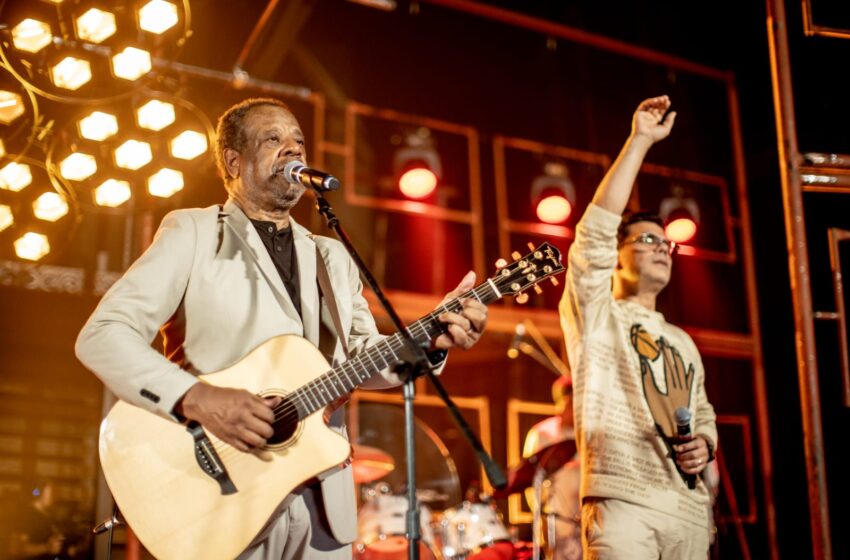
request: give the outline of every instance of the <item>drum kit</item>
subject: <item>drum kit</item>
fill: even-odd
[[[510,471],[508,487],[491,496],[467,495],[468,499],[453,507],[440,510],[438,505],[447,503],[448,494],[425,488],[417,492],[421,528],[420,556],[421,560],[512,560],[532,557],[532,550],[528,543],[516,543],[515,533],[507,527],[495,504],[494,498],[502,498],[532,486],[535,475],[548,475],[567,462],[572,455],[568,446],[557,444],[546,448],[524,460]],[[407,495],[402,492],[394,492],[390,484],[378,481],[395,470],[395,461],[389,454],[376,447],[354,444],[352,462],[355,478],[361,489],[361,503],[358,514],[358,539],[354,545],[354,558],[358,560],[404,560],[407,556],[406,517],[408,506]]]

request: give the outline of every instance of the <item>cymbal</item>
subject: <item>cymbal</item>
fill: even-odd
[[[394,470],[395,466],[394,459],[388,454],[379,448],[356,444],[352,444],[352,460],[351,462],[355,483],[360,484],[374,481],[383,477]]]
[[[533,485],[534,473],[539,469],[543,469],[547,477],[569,462],[577,451],[576,442],[572,440],[564,440],[548,446],[525,458],[517,465],[510,469],[508,476],[508,483],[506,487],[500,490],[495,490],[493,496],[497,498],[506,498],[511,494],[519,492]]]

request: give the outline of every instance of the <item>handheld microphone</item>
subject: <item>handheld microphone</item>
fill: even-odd
[[[330,174],[307,167],[303,162],[296,160],[288,163],[284,168],[283,173],[286,180],[293,184],[300,184],[313,189],[320,193],[336,190],[340,187],[340,182],[337,178]]]
[[[689,437],[691,434],[691,430],[690,426],[692,415],[690,410],[685,407],[677,407],[674,412],[674,418],[677,425],[677,435],[680,437]],[[684,477],[689,489],[694,489],[696,486],[696,475],[690,474],[685,474]]]
[[[518,357],[519,353],[518,349],[521,342],[525,335],[526,329],[525,325],[522,323],[518,323],[515,327],[515,334],[513,338],[510,346],[507,352],[508,358],[514,359]]]
[[[116,512],[109,518],[98,525],[91,530],[94,535],[98,535],[108,531],[119,525],[123,525],[123,520],[120,518],[118,513]]]

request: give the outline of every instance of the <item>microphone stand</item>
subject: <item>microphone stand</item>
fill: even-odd
[[[413,402],[415,397],[415,379],[420,375],[431,370],[431,365],[426,353],[426,349],[413,338],[388,300],[365,263],[357,252],[332,209],[320,190],[314,188],[317,208],[319,212],[325,219],[329,228],[333,230],[352,258],[369,286],[390,318],[395,328],[405,342],[405,347],[399,354],[399,361],[394,370],[404,377],[403,396],[404,400],[407,491],[408,507],[406,519],[408,542],[408,560],[419,560],[419,545],[421,538],[419,514],[416,492],[416,484],[414,422]]]
[[[329,228],[333,230],[348,252],[391,320],[395,328],[402,336],[405,342],[405,347],[399,354],[399,362],[394,370],[404,376],[403,396],[405,417],[405,433],[408,510],[406,519],[408,540],[408,560],[419,560],[419,544],[421,537],[419,511],[416,494],[414,418],[415,379],[421,375],[426,374],[458,426],[484,466],[485,473],[493,486],[500,489],[507,485],[507,480],[500,468],[487,453],[480,441],[462,416],[445,389],[434,374],[426,352],[427,347],[421,345],[413,338],[388,300],[366,265],[356,250],[320,189],[313,186],[318,212],[325,218]]]

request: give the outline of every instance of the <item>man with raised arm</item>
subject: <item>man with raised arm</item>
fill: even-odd
[[[652,145],[670,135],[676,116],[666,95],[642,101],[634,114],[630,136],[598,188],[589,207],[578,224],[570,251],[566,286],[559,308],[574,384],[574,406],[577,442],[580,451],[583,549],[585,559],[705,559],[708,553],[711,524],[708,492],[699,475],[714,457],[717,441],[715,414],[705,394],[703,364],[693,340],[681,329],[669,323],[656,308],[656,298],[669,282],[676,245],[667,239],[659,216],[645,213],[623,215],[642,161]],[[676,417],[686,420],[690,412],[691,422],[687,423],[691,435],[680,437]]]

